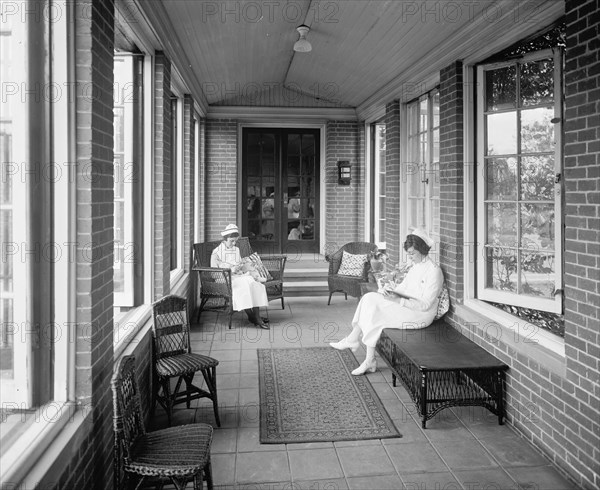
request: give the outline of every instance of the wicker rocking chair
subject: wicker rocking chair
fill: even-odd
[[[216,423],[220,428],[216,381],[216,367],[220,361],[213,358],[191,352],[189,324],[187,317],[187,299],[177,296],[171,295],[163,298],[153,304],[153,371],[155,378],[153,385],[153,411],[157,401],[165,409],[170,424],[174,405],[185,402],[188,409],[192,400],[203,398],[208,398],[212,400]],[[207,389],[203,389],[193,384],[194,374],[199,371],[203,374]],[[171,391],[171,378],[177,378],[175,390]],[[182,382],[185,382],[185,389],[180,391]]]
[[[375,243],[361,242],[351,242],[342,246],[339,250],[332,254],[325,257],[329,264],[328,276],[329,296],[328,305],[330,305],[332,295],[336,292],[340,292],[344,293],[346,301],[349,294],[350,295],[357,298],[361,296],[360,284],[368,281],[368,274],[370,267],[368,259],[365,263],[363,272],[361,276],[347,276],[338,274],[342,261],[343,252],[354,254],[365,254],[369,255],[379,249]]]
[[[131,479],[136,483],[135,488],[139,488],[145,481],[154,481],[162,479],[170,479],[177,489],[183,489],[191,479],[195,489],[202,489],[205,478],[209,490],[213,488],[210,453],[213,430],[209,424],[189,424],[150,432],[146,432],[142,417],[140,395],[136,378],[135,365],[135,357],[130,355],[122,358],[118,364],[111,382],[113,397],[113,416],[115,441],[114,456],[114,489],[127,488]]]
[[[229,269],[216,268],[210,267],[210,258],[213,251],[222,241],[212,241],[194,244],[194,258],[192,270],[194,277],[194,292],[197,303],[197,322],[202,311],[210,311],[225,312],[228,316],[228,325],[231,329],[233,311],[231,273]],[[282,308],[285,310],[283,286],[283,279],[287,255],[261,255],[262,262],[273,278],[264,283],[269,301],[280,299]],[[240,237],[237,243],[242,258],[250,256],[253,252],[247,237]]]

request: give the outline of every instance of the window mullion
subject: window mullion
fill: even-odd
[[[516,214],[517,226],[517,232],[515,248],[516,252],[517,278],[517,294],[520,294],[522,290],[522,272],[521,268],[522,260],[522,206],[521,192],[522,174],[522,115],[520,81],[521,65],[515,62],[516,78],[516,99],[517,121],[517,152],[516,183],[517,187],[516,192],[516,202],[517,210]]]
[[[562,312],[562,303],[563,295],[556,292],[563,290],[563,263],[562,259],[563,239],[562,229],[563,225],[562,216],[563,194],[562,190],[563,186],[562,170],[563,160],[563,140],[562,136],[563,126],[563,115],[562,111],[563,103],[563,53],[561,49],[557,48],[553,54],[554,64],[554,108],[555,124],[554,128],[555,144],[555,185],[554,192],[555,226],[555,299],[558,303],[558,310]]]

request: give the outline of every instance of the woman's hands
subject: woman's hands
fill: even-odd
[[[385,296],[388,296],[395,293],[397,285],[393,282],[388,282],[383,285],[379,290],[379,292]]]

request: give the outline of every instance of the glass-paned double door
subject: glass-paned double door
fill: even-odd
[[[319,241],[318,231],[319,201],[319,129],[293,129],[245,128],[242,133],[243,143],[242,156],[243,198],[246,208],[243,213],[242,234],[249,237],[254,250],[261,252],[295,254],[305,252],[317,252]]]

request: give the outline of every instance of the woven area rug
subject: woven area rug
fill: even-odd
[[[329,347],[310,348],[276,349],[258,349],[260,400],[260,443],[271,444],[376,439],[402,437],[396,428],[366,376],[352,376],[351,371],[359,365],[350,350],[339,351]]]

